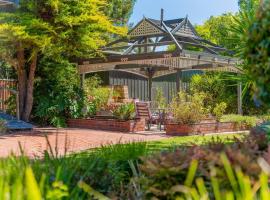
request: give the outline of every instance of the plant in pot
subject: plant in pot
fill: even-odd
[[[195,93],[192,95],[182,92],[180,92],[178,96],[174,98],[171,104],[170,108],[173,119],[170,123],[169,120],[166,124],[166,134],[173,135],[188,135],[192,133],[196,132],[197,127],[198,123],[200,123],[206,117],[207,109],[204,108],[204,100],[205,96],[204,93]]]
[[[200,122],[206,115],[206,110],[204,107],[204,100],[205,96],[204,93],[195,93],[192,95],[190,95],[184,92],[180,92],[177,97],[174,98],[171,104],[170,108],[172,112],[173,117],[173,121],[178,124],[188,125]]]

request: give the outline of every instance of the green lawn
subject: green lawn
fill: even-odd
[[[212,142],[216,142],[229,143],[234,142],[236,138],[239,139],[243,138],[246,134],[247,133],[239,133],[237,134],[233,134],[215,135],[211,135],[203,136],[199,135],[193,136],[175,137],[168,139],[160,140],[158,141],[148,142],[148,147],[155,150],[172,148],[177,147],[184,146],[199,145],[203,145],[208,144]]]

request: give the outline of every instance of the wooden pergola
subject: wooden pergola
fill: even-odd
[[[189,70],[218,71],[223,71],[227,72],[240,73],[236,66],[239,61],[231,57],[221,56],[225,53],[230,54],[228,50],[202,38],[198,34],[187,17],[171,20],[164,20],[164,13],[162,9],[160,21],[144,17],[128,34],[127,38],[122,38],[115,41],[102,48],[105,57],[89,59],[79,60],[78,65],[78,70],[83,80],[86,73],[92,73],[104,71],[123,71],[138,75],[147,78],[148,84],[149,100],[152,101],[152,82],[153,78],[160,77],[171,74],[176,74],[176,83],[177,93],[181,90],[179,79],[181,72]],[[238,85],[238,101],[239,113],[242,113],[241,84]],[[173,51],[168,50],[170,46],[173,47]]]
[[[0,7],[11,6],[15,4],[15,3],[19,3],[18,2],[17,0],[0,0]]]

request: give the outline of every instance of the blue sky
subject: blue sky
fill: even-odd
[[[179,18],[184,17],[187,15],[193,24],[201,24],[211,16],[219,15],[226,12],[236,12],[238,9],[238,3],[237,5],[238,0],[137,0],[133,14],[130,20],[131,23],[135,23],[141,20],[144,15],[147,17],[158,19],[160,18],[160,11],[163,7],[165,11],[165,19]]]

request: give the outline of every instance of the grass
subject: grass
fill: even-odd
[[[231,143],[235,141],[235,139],[242,139],[247,134],[243,133],[231,133],[233,134],[213,135],[202,136],[200,135],[193,136],[175,137],[171,138],[157,141],[149,142],[147,143],[150,150],[156,150],[169,149],[173,148],[180,147],[195,145],[206,145],[210,143],[216,142],[225,143]]]

